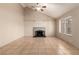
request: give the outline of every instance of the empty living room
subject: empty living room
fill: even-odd
[[[79,31],[78,33],[79,27],[79,3],[0,3],[0,55],[79,55]]]

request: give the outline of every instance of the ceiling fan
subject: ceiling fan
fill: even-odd
[[[43,4],[39,3],[35,3],[37,4],[34,6],[32,6],[32,10],[33,9],[36,11],[44,11],[44,10],[47,6]]]

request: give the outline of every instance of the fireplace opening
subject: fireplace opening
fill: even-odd
[[[45,31],[41,30],[37,30],[39,31],[35,31],[35,36],[33,37],[45,37]]]
[[[46,37],[45,32],[45,28],[43,27],[34,27],[33,30],[33,37]]]

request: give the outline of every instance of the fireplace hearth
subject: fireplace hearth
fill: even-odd
[[[45,32],[45,28],[43,27],[34,27],[33,30],[33,37],[46,37]]]

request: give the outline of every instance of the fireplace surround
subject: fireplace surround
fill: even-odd
[[[46,37],[45,32],[45,28],[43,27],[33,27],[33,37]]]

